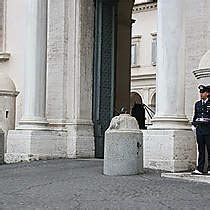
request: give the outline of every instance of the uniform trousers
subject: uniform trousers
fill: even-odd
[[[210,171],[210,134],[205,134],[207,135],[202,134],[198,134],[195,136],[197,136],[198,152],[199,152],[198,161],[198,165],[197,170],[200,170],[198,171],[203,172],[205,163],[205,146],[207,147],[208,155],[208,171]]]

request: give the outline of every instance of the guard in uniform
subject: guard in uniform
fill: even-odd
[[[196,133],[198,148],[199,155],[198,160],[198,165],[196,170],[191,173],[194,174],[203,174],[205,161],[205,146],[207,147],[208,155],[208,174],[210,174],[210,100],[208,97],[208,87],[204,86],[205,85],[201,85],[199,86],[200,96],[201,100],[197,101],[195,104],[195,108],[194,112],[193,123],[192,123],[196,128]]]

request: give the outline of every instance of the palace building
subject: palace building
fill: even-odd
[[[165,0],[152,1],[148,0],[76,0],[0,0],[0,116],[1,140],[4,144],[4,162],[9,163],[24,161],[59,158],[103,158],[104,148],[104,134],[113,116],[118,115],[122,107],[129,109],[136,100],[143,102],[155,111],[155,115],[147,121],[148,129],[143,131],[144,137],[144,166],[148,168],[160,169],[170,171],[185,171],[194,167],[196,158],[196,147],[194,134],[190,124],[193,112],[193,104],[198,99],[197,86],[201,84],[210,84],[210,2],[206,0],[175,0],[171,1]]]

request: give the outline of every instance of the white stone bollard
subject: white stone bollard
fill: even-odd
[[[138,124],[135,118],[130,116],[129,114],[121,114],[121,115],[114,117],[111,122],[109,127],[105,133],[105,139],[104,162],[104,175],[131,175],[138,174],[143,172],[143,135],[139,128]]]

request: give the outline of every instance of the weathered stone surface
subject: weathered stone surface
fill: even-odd
[[[69,158],[79,158],[77,157],[84,158],[93,158],[95,153],[95,148],[93,130],[93,126],[91,122],[81,122],[81,121],[74,124],[68,125],[67,128],[68,133],[67,138],[67,145],[66,150],[68,159]]]
[[[14,130],[16,131],[11,130],[8,135],[7,148],[7,152],[5,155],[5,162],[7,163],[11,163],[23,161],[29,161],[43,159],[49,159],[66,157],[66,132],[51,131],[33,130]]]
[[[4,134],[2,130],[1,129],[0,127],[0,164],[3,164],[4,160]]]
[[[15,127],[15,121],[16,99],[18,92],[14,91],[0,90],[0,126],[2,129],[4,133],[5,138],[4,139],[4,151],[6,152],[7,139],[7,135],[8,131],[14,129]]]
[[[143,171],[143,136],[141,131],[139,130],[137,122],[134,118],[126,114],[121,115],[113,118],[108,129],[105,133],[105,141],[104,164],[104,174],[109,175],[129,175],[138,174]]]
[[[185,19],[186,47],[185,45],[186,61],[185,68],[186,72],[185,81],[185,106],[186,114],[191,121],[193,113],[193,105],[196,100],[198,100],[198,93],[197,88],[200,82],[206,82],[204,81],[198,81],[193,74],[192,71],[199,68],[199,63],[203,56],[210,48],[210,2],[205,0],[199,0],[201,1],[194,0],[189,1],[185,1],[186,8]]]
[[[193,132],[189,130],[148,130],[144,132],[144,164],[145,168],[159,169],[162,170],[169,171],[173,172],[186,171],[192,170],[195,166],[196,160],[196,144],[195,137]]]
[[[94,2],[91,0],[84,1],[80,0],[74,1],[58,0],[49,1],[49,13],[48,36],[48,63],[47,100],[47,118],[51,127],[55,127],[57,129],[67,129],[67,146],[65,150],[69,158],[84,157],[94,157],[94,139],[92,117],[92,86],[93,82],[92,77],[93,57],[94,35],[94,10],[95,12]]]
[[[67,22],[68,20],[68,16],[65,12],[69,9],[66,4],[67,0],[54,0],[52,1],[48,1],[48,29],[47,52],[47,63],[48,67],[47,76],[48,77],[47,82],[47,99],[46,116],[51,127],[52,126],[56,126],[57,128],[61,128],[65,125],[66,117],[66,102],[67,98],[65,94],[67,85],[66,77],[68,69],[67,62],[67,54],[66,52],[67,48],[68,36],[67,34],[68,30],[68,26]]]
[[[93,0],[78,0],[76,1],[66,1],[66,5],[69,8],[66,17],[69,25],[67,36],[72,38],[68,38],[67,61],[68,66],[65,77],[66,81],[66,124],[68,134],[67,139],[67,151],[68,157],[94,157],[94,139],[92,117],[92,93],[93,77],[92,79],[93,71],[93,57],[94,35],[94,15],[95,9]]]
[[[0,0],[0,53],[3,49],[3,36],[4,22],[4,1],[2,0]]]

